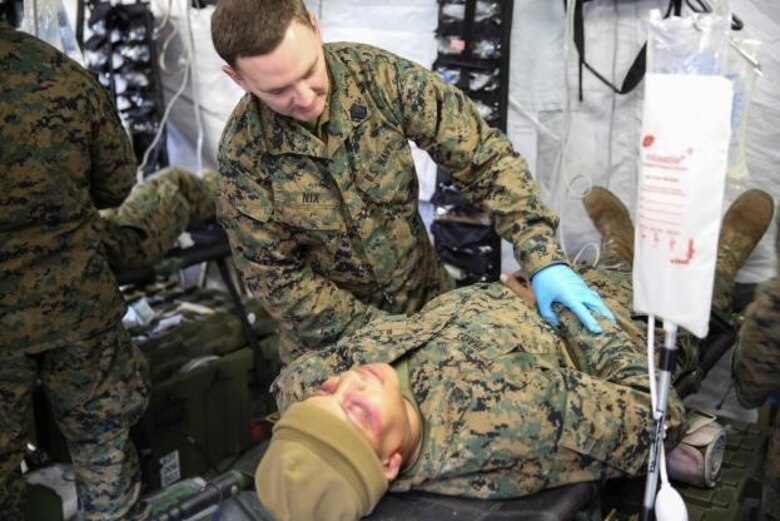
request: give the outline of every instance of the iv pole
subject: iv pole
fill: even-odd
[[[651,521],[655,519],[654,510],[659,468],[658,463],[661,446],[664,436],[664,425],[670,385],[671,385],[671,376],[676,354],[677,325],[664,319],[665,342],[662,350],[659,371],[658,391],[653,408],[655,423],[654,434],[648,461],[648,468],[642,514],[642,521]]]

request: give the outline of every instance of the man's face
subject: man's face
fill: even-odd
[[[237,58],[235,68],[227,66],[222,68],[241,88],[257,97],[276,113],[304,122],[315,122],[324,109],[329,86],[329,82],[319,30],[315,19],[312,15],[313,28],[297,21],[292,22],[279,46],[273,52],[259,56]]]
[[[322,385],[307,401],[318,406],[350,423],[365,436],[380,458],[384,458],[397,451],[408,428],[408,424],[403,396],[400,390],[397,374],[391,366],[386,364],[370,364],[354,367],[348,371],[328,379]]]

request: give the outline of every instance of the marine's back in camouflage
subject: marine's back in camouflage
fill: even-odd
[[[118,206],[134,184],[135,161],[130,143],[119,122],[115,109],[106,92],[83,68],[40,40],[0,23],[0,213],[0,357],[13,351],[37,352],[64,345],[94,333],[123,315],[124,306],[113,276],[103,255],[98,208]]]
[[[50,46],[33,37],[0,23],[0,519],[20,519],[26,484],[19,471],[29,437],[28,429],[32,392],[39,380],[52,405],[54,418],[68,441],[79,502],[79,520],[134,520],[129,512],[140,493],[140,469],[128,431],[143,412],[148,398],[146,361],[120,323],[124,305],[103,250],[104,228],[97,209],[121,204],[134,182],[135,162],[130,144],[105,90],[83,69]]]
[[[542,203],[525,162],[502,133],[486,124],[464,93],[444,83],[436,74],[397,56],[364,44],[325,44],[324,50],[331,86],[321,140],[295,120],[275,114],[252,95],[246,95],[236,107],[224,131],[219,152],[221,191],[218,214],[229,235],[236,263],[249,289],[260,298],[282,326],[282,358],[286,363],[303,352],[334,341],[384,313],[412,313],[436,295],[452,287],[430,241],[417,211],[419,188],[408,140],[413,141],[449,172],[465,197],[494,216],[498,232],[513,243],[516,255],[528,274],[564,259],[554,238],[557,219]]]
[[[414,489],[453,495],[489,498],[513,497],[572,482],[642,473],[645,469],[653,425],[644,347],[617,325],[601,318],[602,334],[591,335],[570,311],[559,307],[562,326],[557,332],[533,308],[498,283],[457,289],[431,301],[415,317],[391,316],[379,318],[325,350],[305,354],[284,369],[272,387],[281,411],[312,393],[328,377],[361,363],[407,361],[412,389],[424,420],[423,447],[420,459],[390,486],[395,491]],[[587,281],[598,284],[613,306],[619,301],[630,302],[624,273],[616,284],[608,276],[590,270]],[[672,388],[668,408],[669,442],[673,444],[684,414],[682,404]]]

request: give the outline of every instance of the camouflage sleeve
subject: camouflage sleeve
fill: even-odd
[[[279,412],[282,414],[293,404],[304,399],[309,394],[310,390],[320,385],[329,375],[328,366],[319,352],[309,352],[299,357],[283,368],[271,385],[271,393],[275,398]]]
[[[130,191],[135,182],[136,160],[130,140],[119,120],[117,112],[105,89],[93,80],[90,84],[92,93],[88,95],[88,102],[91,106],[93,122],[91,147],[90,152],[92,164],[90,183],[90,192],[92,200],[99,209],[116,207],[121,204]]]
[[[338,347],[332,345],[322,350],[306,353],[283,368],[271,386],[271,391],[276,400],[279,412],[283,414],[289,406],[304,399],[328,378],[347,370],[353,365],[348,349],[340,343]]]
[[[734,354],[733,365],[733,373],[739,400],[745,407],[756,407],[762,404],[769,394],[774,392],[780,395],[780,275],[759,286],[754,299],[747,309],[745,320],[740,330],[738,343]]]
[[[408,137],[431,155],[434,160],[450,172],[456,185],[471,202],[494,217],[497,233],[513,244],[516,258],[529,277],[542,268],[565,259],[555,238],[558,219],[541,201],[537,186],[522,156],[513,149],[511,144],[502,132],[488,125],[465,94],[456,88],[446,84],[435,74],[411,62],[399,60],[396,65],[396,79],[402,114],[402,123]]]
[[[290,331],[309,349],[315,349],[335,341],[385,313],[376,307],[364,304],[349,292],[340,288],[326,278],[315,273],[304,259],[291,231],[272,220],[272,195],[270,190],[253,180],[264,177],[253,174],[253,179],[236,173],[228,166],[220,165],[222,176],[217,211],[221,222],[228,234],[234,261],[247,287],[265,306],[283,329]]]
[[[610,455],[620,468],[630,468],[631,474],[638,470],[637,464],[642,464],[648,452],[647,446],[637,452],[636,447],[649,441],[651,411],[647,355],[642,341],[624,329],[624,324],[616,324],[601,316],[596,316],[603,333],[592,334],[570,310],[556,303],[555,310],[561,321],[558,331],[565,343],[567,351],[579,371],[594,378],[573,377],[573,372],[565,379],[569,389],[567,417],[581,417],[571,423],[574,427],[566,429],[564,446],[571,448],[593,446],[596,432],[608,433],[604,441],[612,439],[608,445]],[[683,434],[681,427],[685,419],[685,406],[673,386],[668,391],[665,420],[668,440],[675,440]],[[611,297],[622,293],[617,283],[602,275],[599,289]],[[588,419],[600,418],[589,426]],[[621,424],[627,431],[618,430]]]

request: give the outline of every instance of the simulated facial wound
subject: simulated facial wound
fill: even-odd
[[[395,372],[388,364],[369,364],[355,367],[325,381],[309,400],[311,402],[355,426],[381,455],[385,439],[403,425],[405,408]]]

